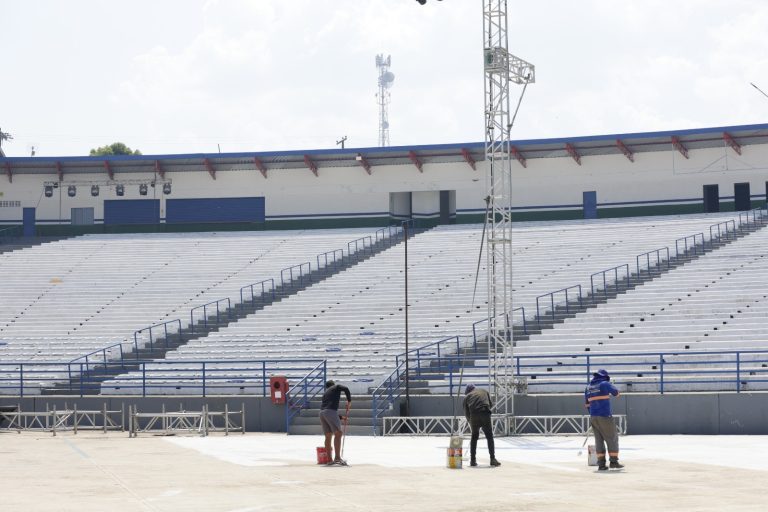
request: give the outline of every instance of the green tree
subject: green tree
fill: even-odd
[[[115,142],[115,143],[90,150],[90,156],[102,156],[125,155],[141,155],[140,150],[131,150],[128,146],[121,142]]]

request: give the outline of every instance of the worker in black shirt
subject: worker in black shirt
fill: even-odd
[[[319,415],[325,438],[325,448],[328,455],[329,464],[344,464],[341,455],[342,428],[338,411],[341,393],[344,392],[347,400],[346,413],[348,416],[351,405],[351,397],[350,390],[345,386],[335,384],[334,380],[330,380],[325,383],[325,391],[322,398],[321,409]],[[334,452],[331,449],[331,438],[333,437]],[[335,452],[335,458],[331,457]]]
[[[485,435],[491,460],[489,464],[493,467],[500,466],[500,462],[496,460],[491,416],[492,404],[490,394],[484,389],[477,388],[472,384],[467,384],[465,391],[465,398],[463,404],[466,419],[471,429],[470,450],[470,466],[477,467],[476,456],[476,450],[479,433],[481,429]]]

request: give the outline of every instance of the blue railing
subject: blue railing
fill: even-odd
[[[290,387],[286,394],[285,423],[287,432],[294,417],[300,413],[302,409],[308,408],[311,400],[324,392],[327,372],[327,362],[323,360],[301,379]]]
[[[139,348],[138,335],[144,332],[148,332],[149,342],[149,348],[151,352],[154,352],[154,343],[153,330],[163,326],[165,345],[166,350],[169,347],[168,342],[168,325],[173,324],[178,324],[178,328],[177,332],[181,338],[182,325],[180,319],[176,319],[156,324],[134,331],[134,351],[138,360],[139,356]]]
[[[317,262],[317,269],[332,267],[336,271],[342,262],[344,257],[343,249],[338,249],[330,251],[324,253],[318,254],[316,258]]]
[[[207,330],[209,325],[208,316],[208,310],[209,306],[215,305],[216,313],[216,326],[220,325],[221,319],[221,313],[220,304],[226,301],[227,305],[226,311],[228,319],[230,316],[231,306],[231,302],[229,298],[224,298],[204,304],[204,305],[194,307],[190,311],[190,331],[194,333],[195,327],[195,311],[202,309],[202,317],[205,331]]]
[[[680,259],[681,255],[680,249],[683,248],[682,256],[688,256],[689,252],[694,255],[703,254],[705,246],[705,239],[703,233],[694,233],[696,234],[686,236],[675,240],[675,257]]]
[[[373,435],[378,435],[378,420],[382,415],[386,411],[393,406],[395,401],[403,395],[402,384],[405,371],[405,360],[396,365],[395,370],[372,392],[372,421]]]
[[[300,381],[324,361],[317,359],[302,359],[216,360],[133,361],[126,363],[137,370],[117,375],[114,380],[102,382],[104,377],[94,374],[95,369],[103,370],[104,374],[123,372],[124,366],[121,361],[85,361],[82,357],[68,363],[32,362],[0,362],[0,394],[10,394],[16,392],[21,396],[38,393],[44,388],[62,387],[68,380],[72,394],[79,394],[119,392],[143,396],[177,394],[207,396],[219,394],[230,395],[236,393],[269,396],[269,378],[275,375],[285,375],[290,383]]]
[[[422,357],[426,361],[431,361],[435,357],[439,358],[443,355],[458,353],[461,349],[460,336],[452,336],[411,349],[407,352],[396,355],[395,360],[396,367],[400,365],[401,359],[404,363],[407,356],[409,363],[409,372],[413,373],[417,376],[421,376]],[[415,365],[411,365],[412,361]]]
[[[579,284],[541,295],[536,297],[536,314],[537,324],[541,327],[542,311],[540,304],[540,299],[547,297],[550,297],[550,306],[552,321],[554,322],[556,318],[555,295],[563,293],[565,298],[565,306],[566,314],[570,314],[570,309],[569,290],[578,289],[578,298],[579,308],[581,308],[583,304],[582,289],[581,285]]]
[[[382,242],[386,240],[390,240],[390,243],[393,238],[401,236],[403,233],[403,228],[400,226],[396,226],[390,225],[383,228],[376,230],[374,237],[376,243]]]
[[[735,220],[730,220],[714,224],[709,227],[710,243],[711,245],[715,239],[719,242],[722,238],[729,239],[735,239],[736,231]]]
[[[262,292],[258,296],[261,304],[266,303],[266,297],[271,297],[271,300],[275,301],[275,289],[274,280],[272,278],[244,286],[240,288],[240,304],[244,305],[247,299],[252,307],[256,307],[256,298],[257,296],[254,291],[255,288],[260,287]],[[250,299],[247,298],[247,293],[250,293]],[[269,284],[269,288],[267,288],[267,284]]]
[[[651,255],[656,255],[654,266],[655,267],[661,268],[664,261],[666,261],[668,271],[670,267],[670,252],[668,247],[663,247],[661,248],[643,253],[636,256],[636,268],[638,277],[642,277],[641,259],[645,256],[645,267],[650,277],[651,273]],[[661,254],[666,251],[666,260],[663,260]]]
[[[615,292],[619,294],[619,271],[624,270],[622,279],[626,279],[627,287],[631,284],[631,277],[629,268],[629,264],[624,264],[594,273],[590,275],[590,296],[594,297],[596,292],[595,281],[595,276],[602,276],[602,289],[605,297],[607,300],[609,285],[608,287],[607,274],[613,271],[613,280]]]
[[[354,254],[359,258],[362,255],[368,254],[372,254],[373,237],[369,235],[348,242],[347,247],[347,252],[350,257]]]
[[[659,393],[664,394],[672,384],[681,386],[674,391],[686,391],[680,387],[700,384],[713,385],[721,391],[745,391],[751,383],[763,389],[768,388],[768,350],[712,351],[685,351],[672,352],[626,353],[586,353],[531,355],[513,355],[514,376],[527,378],[527,387],[534,392],[539,387],[557,385],[559,393],[581,391],[597,369],[605,368],[610,371],[614,383],[625,387],[631,392],[634,385],[657,385]],[[452,394],[458,378],[456,374],[464,367],[463,379],[465,383],[472,379],[487,378],[487,368],[480,368],[474,372],[468,372],[473,366],[469,356],[445,356],[440,366],[432,366],[437,371],[442,371],[443,375],[430,383],[430,390],[437,392],[443,391]]]
[[[288,284],[297,281],[302,286],[308,282],[311,282],[311,266],[310,262],[305,262],[285,268],[280,271],[281,286],[284,290]]]

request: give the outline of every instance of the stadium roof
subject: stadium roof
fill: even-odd
[[[68,173],[79,173],[107,174],[111,180],[115,174],[134,172],[158,172],[162,178],[166,172],[192,172],[207,171],[214,179],[218,171],[241,170],[259,170],[266,178],[271,170],[290,169],[308,169],[317,175],[323,167],[359,167],[369,172],[381,165],[411,165],[420,170],[424,164],[454,162],[464,162],[473,167],[475,162],[485,160],[484,142],[450,144],[263,152],[117,156],[21,157],[0,157],[0,168],[11,181],[14,174],[54,174],[61,180]],[[758,124],[672,131],[618,134],[550,139],[518,140],[511,141],[511,153],[520,165],[527,166],[527,160],[543,158],[570,157],[580,164],[582,158],[597,155],[623,154],[633,162],[635,153],[640,153],[676,149],[687,158],[688,152],[702,148],[729,147],[740,154],[742,146],[768,142],[768,124]]]

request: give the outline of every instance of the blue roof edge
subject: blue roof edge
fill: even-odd
[[[470,142],[468,143],[456,143],[375,147],[367,147],[336,149],[314,149],[256,152],[211,153],[164,154],[146,155],[96,156],[8,157],[0,157],[0,162],[37,163],[48,161],[55,162],[90,161],[94,162],[113,161],[143,161],[166,160],[232,158],[266,158],[280,156],[298,156],[351,155],[377,153],[402,153],[406,151],[416,152],[466,149],[475,150],[484,148],[484,142]],[[539,139],[525,139],[511,140],[512,144],[518,146],[574,143],[603,141],[603,140],[655,138],[669,136],[684,136],[732,131],[737,132],[768,129],[768,124],[751,124],[691,129],[648,132],[639,132]]]

